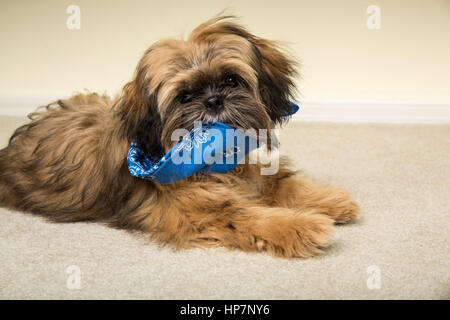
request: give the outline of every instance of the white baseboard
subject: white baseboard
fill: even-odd
[[[339,122],[364,123],[450,123],[450,101],[421,101],[399,100],[373,100],[329,99],[304,99],[299,102],[300,108],[299,112],[292,117],[292,121],[317,122]],[[45,105],[54,100],[65,97],[64,95],[52,94],[45,95],[41,94],[20,95],[0,94],[0,116],[13,116],[24,117],[29,113],[35,111],[38,106]]]
[[[39,106],[47,105],[51,102],[66,97],[63,95],[53,94],[28,94],[24,95],[16,94],[0,94],[0,116],[7,116],[24,117],[28,114],[35,111]]]
[[[429,123],[433,124],[446,123],[450,123],[450,101],[420,101],[398,100],[344,100],[336,99],[312,100],[304,99],[300,104],[300,110],[292,118],[293,121],[315,122],[340,122],[363,123]]]

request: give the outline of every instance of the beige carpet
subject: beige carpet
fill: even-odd
[[[351,225],[338,227],[339,235],[337,241],[320,256],[309,259],[285,260],[261,254],[249,254],[218,249],[202,249],[178,252],[149,243],[141,236],[108,228],[99,224],[76,223],[72,224],[51,224],[38,217],[0,209],[0,298],[7,299],[101,298],[178,299],[400,299],[408,298],[450,299],[450,126],[415,125],[321,124],[295,123],[285,128],[281,135],[282,151],[293,158],[297,167],[317,181],[337,185],[349,190],[361,204],[362,212],[360,219]],[[23,119],[0,117],[0,144],[4,146],[9,135]],[[81,271],[81,289],[67,289],[67,267],[77,265]],[[378,269],[381,281],[379,289],[373,286]]]

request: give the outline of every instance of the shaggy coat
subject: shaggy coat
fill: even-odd
[[[134,78],[125,85],[120,96],[114,100],[95,94],[81,94],[51,103],[43,109],[30,115],[31,121],[15,131],[6,148],[0,151],[0,205],[44,216],[55,222],[100,221],[115,227],[143,231],[156,241],[180,248],[221,246],[248,251],[265,251],[281,257],[309,257],[332,242],[335,223],[348,222],[359,213],[358,206],[345,191],[336,188],[317,185],[297,176],[282,160],[277,174],[265,176],[260,174],[261,165],[242,164],[227,174],[197,174],[175,183],[163,185],[130,176],[126,160],[130,142],[135,139],[142,150],[156,159],[169,150],[176,141],[172,141],[171,134],[177,128],[191,129],[196,121],[218,120],[238,128],[270,129],[284,121],[295,88],[296,64],[276,43],[253,35],[229,17],[217,17],[198,26],[186,40],[162,40],[152,45],[144,54],[137,67]]]

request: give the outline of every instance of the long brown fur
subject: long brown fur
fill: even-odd
[[[157,241],[180,248],[221,246],[249,251],[266,251],[274,255],[285,257],[307,257],[317,253],[332,242],[335,223],[345,223],[356,217],[360,208],[344,190],[316,185],[295,175],[283,161],[276,175],[264,176],[260,174],[260,165],[245,164],[226,174],[198,174],[166,186],[133,177],[128,172],[126,157],[130,141],[137,137],[142,148],[156,157],[169,150],[172,145],[171,134],[177,128],[191,129],[195,121],[215,119],[240,128],[269,129],[285,120],[285,108],[294,91],[295,63],[275,42],[256,37],[234,22],[232,17],[216,17],[204,23],[194,30],[187,40],[164,40],[156,43],[147,50],[138,65],[134,79],[124,86],[121,96],[114,100],[95,94],[81,94],[51,103],[43,109],[30,115],[31,121],[15,131],[7,147],[0,151],[0,205],[41,215],[57,222],[82,221],[103,221],[115,227],[145,231]],[[223,99],[223,111],[214,115],[204,108],[203,100],[212,94],[220,94]],[[230,85],[222,85],[223,78],[231,75],[234,82]]]

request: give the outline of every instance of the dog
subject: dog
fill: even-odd
[[[349,222],[359,214],[359,206],[345,190],[319,185],[298,176],[283,159],[278,170],[274,175],[260,175],[261,164],[241,164],[228,173],[197,174],[173,183],[161,184],[131,176],[127,166],[127,152],[133,138],[144,153],[157,159],[175,145],[170,136],[176,128],[192,128],[195,121],[220,121],[234,127],[271,130],[286,121],[287,108],[296,90],[297,63],[278,42],[255,36],[237,22],[235,17],[221,15],[206,21],[193,30],[186,40],[169,39],[156,42],[146,51],[138,64],[133,78],[115,99],[93,93],[78,94],[70,98],[56,101],[29,115],[30,121],[15,131],[6,148],[0,150],[0,204],[6,207],[43,216],[55,222],[99,221],[117,228],[142,231],[156,242],[178,248],[209,247],[223,247],[251,252],[264,252],[286,258],[314,256],[333,241],[336,224]]]

